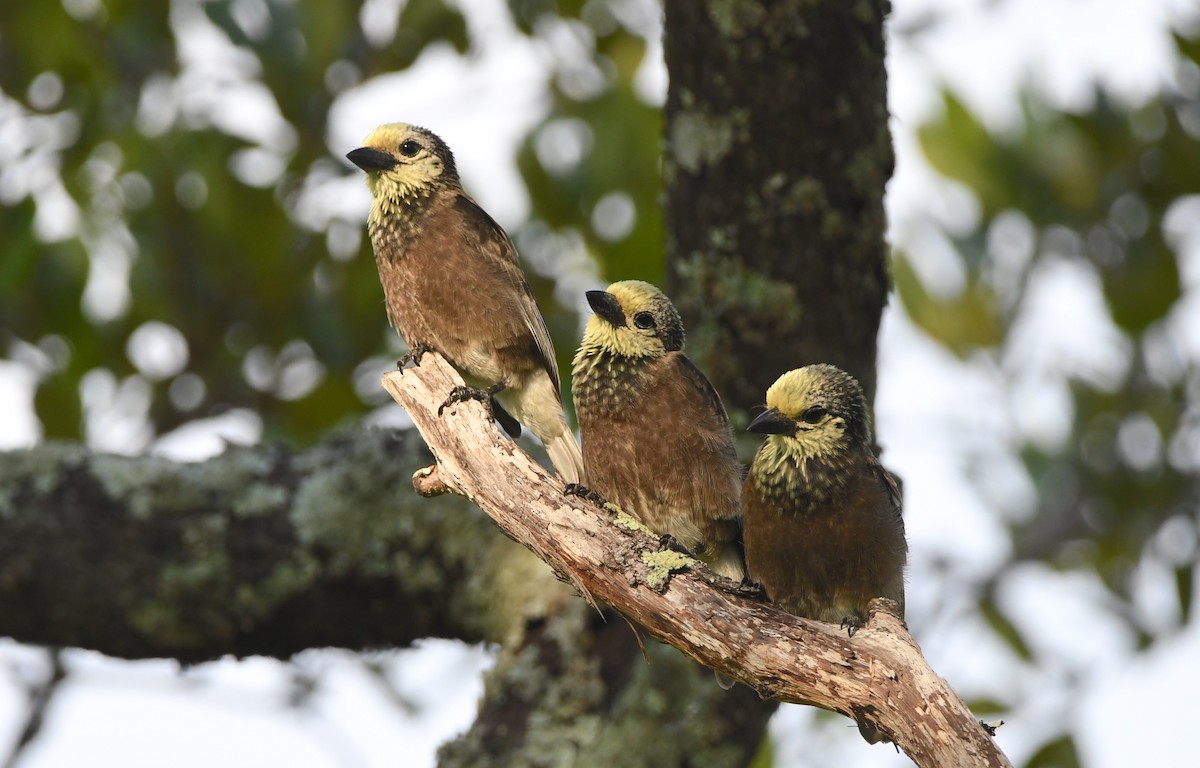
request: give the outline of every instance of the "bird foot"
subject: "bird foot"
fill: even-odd
[[[846,629],[849,637],[853,637],[857,630],[864,626],[865,622],[860,616],[847,616],[842,619],[840,626],[844,629]]]
[[[591,502],[603,508],[607,502],[600,494],[579,483],[568,483],[564,488],[563,493],[568,496],[573,495]]]
[[[458,403],[474,400],[481,402],[491,418],[493,418],[491,403],[491,398],[505,387],[504,383],[499,383],[484,389],[461,385],[453,388],[444,402],[439,406],[438,413],[440,417],[446,408]]]
[[[869,744],[887,743],[893,740],[882,732],[871,717],[875,712],[875,707],[868,706],[860,708],[853,708],[856,723],[861,736]]]
[[[765,587],[760,583],[751,579],[747,575],[730,591],[734,594],[750,599],[759,600],[767,600],[768,596]]]
[[[675,537],[670,534],[663,534],[659,540],[659,551],[668,550],[675,551],[689,556],[694,558],[698,553],[679,542]]]
[[[406,365],[411,362],[414,367],[419,367],[422,357],[428,352],[433,351],[430,346],[423,344],[418,344],[411,347],[408,352],[397,361],[397,368],[402,374]]]

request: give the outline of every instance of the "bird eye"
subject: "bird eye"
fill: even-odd
[[[401,154],[407,157],[414,157],[420,151],[421,147],[418,143],[412,140],[406,140],[398,147]]]
[[[814,406],[807,409],[802,413],[801,418],[807,423],[813,424],[817,423],[827,414],[827,410],[825,408],[818,406]]]
[[[635,326],[641,329],[648,329],[656,327],[656,322],[653,316],[648,312],[639,312],[634,317],[634,322]]]

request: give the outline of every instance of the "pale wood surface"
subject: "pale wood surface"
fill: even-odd
[[[901,621],[887,610],[887,601],[873,601],[869,622],[851,638],[838,626],[793,617],[751,596],[696,562],[672,552],[661,552],[657,538],[629,523],[628,518],[563,492],[563,484],[526,455],[489,420],[481,402],[453,404],[439,418],[438,407],[461,378],[438,354],[428,353],[417,367],[385,375],[382,385],[409,414],[439,463],[413,474],[413,486],[425,496],[449,491],[466,496],[492,517],[507,534],[543,559],[590,601],[601,600],[690,657],[749,686],[766,698],[816,705],[869,723],[891,739],[920,766],[1010,766],[1008,760],[961,700],[929,666]]]

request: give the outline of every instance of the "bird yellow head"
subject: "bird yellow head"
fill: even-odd
[[[378,127],[367,136],[363,146],[348,153],[347,158],[367,173],[367,185],[376,201],[385,200],[398,204],[407,204],[428,193],[439,184],[458,184],[458,176],[452,153],[447,145],[437,136],[426,129],[401,123],[390,123]]]
[[[594,312],[587,325],[577,359],[600,350],[630,358],[657,358],[669,352],[682,350],[684,342],[684,332],[680,316],[670,300],[654,285],[643,281],[632,280],[612,283],[606,291],[587,291],[587,300]]]
[[[805,458],[820,457],[843,452],[852,444],[869,445],[870,429],[863,391],[854,377],[833,365],[817,364],[786,372],[768,389],[766,397],[767,410],[755,418],[746,428],[750,431],[769,435],[768,442],[774,442],[783,452],[797,454]]]

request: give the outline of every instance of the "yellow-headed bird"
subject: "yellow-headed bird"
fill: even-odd
[[[573,392],[590,488],[631,514],[659,534],[669,535],[710,565],[716,573],[738,581],[745,577],[740,544],[740,512],[741,472],[725,410],[706,376],[683,354],[684,332],[680,316],[667,297],[653,285],[638,280],[612,283],[606,291],[587,291],[587,300],[593,311],[573,365]]]
[[[424,128],[396,123],[381,126],[368,135],[363,146],[346,154],[349,160],[367,173],[367,183],[373,197],[368,224],[390,322],[404,338],[416,363],[424,351],[436,350],[452,363],[472,388],[455,390],[445,404],[470,397],[503,407],[497,415],[510,434],[520,431],[509,415],[529,428],[545,445],[555,469],[569,483],[583,483],[583,458],[563,413],[558,369],[549,333],[518,263],[514,245],[500,226],[463,190],[451,151],[441,139]]]
[[[750,423],[748,430],[768,435],[752,462],[743,490],[744,540],[748,577],[762,584],[771,600],[791,614],[844,625],[851,633],[865,621],[868,601],[876,597],[891,598],[904,608],[904,572],[907,550],[898,484],[872,452],[869,420],[862,388],[854,378],[833,365],[817,364],[784,373],[766,392],[767,409]]]

